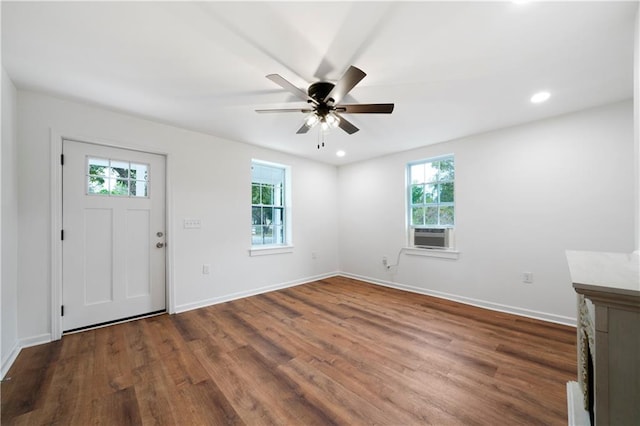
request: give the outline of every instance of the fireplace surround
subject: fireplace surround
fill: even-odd
[[[578,360],[577,365],[579,390],[582,396],[582,407],[588,415],[590,423],[594,424],[594,371],[593,366],[595,363],[594,357],[595,351],[595,341],[594,312],[593,303],[582,294],[578,294],[578,314],[577,337],[577,346]]]
[[[577,293],[578,308],[577,329],[577,343],[578,373],[577,382],[568,382],[567,387],[567,396],[570,425],[636,425],[640,424],[640,272],[638,251],[630,254],[568,251],[566,253],[574,289]]]

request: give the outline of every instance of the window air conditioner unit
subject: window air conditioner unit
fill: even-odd
[[[436,248],[446,249],[451,247],[452,239],[452,228],[413,228],[413,246],[421,248],[427,248],[431,249]]]

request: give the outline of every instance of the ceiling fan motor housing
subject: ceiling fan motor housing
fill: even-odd
[[[317,82],[310,85],[308,89],[308,95],[315,100],[321,104],[325,103],[325,99],[327,95],[331,92],[335,85],[329,82],[324,82],[320,81],[322,82]],[[326,102],[333,101],[333,99],[327,99]]]

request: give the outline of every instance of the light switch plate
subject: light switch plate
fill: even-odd
[[[184,228],[187,229],[197,229],[201,228],[201,220],[199,219],[184,219]]]

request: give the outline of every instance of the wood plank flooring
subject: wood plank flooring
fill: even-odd
[[[342,277],[335,278],[174,315],[164,315],[65,336],[59,341],[22,350],[2,384],[2,425],[152,425],[271,425],[294,425],[371,424],[384,425],[451,424],[478,425],[567,424],[565,383],[576,378],[575,329],[377,286]]]

